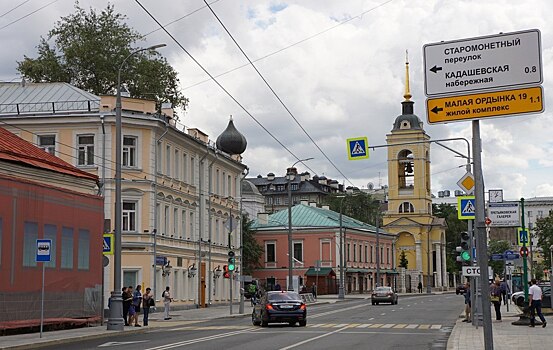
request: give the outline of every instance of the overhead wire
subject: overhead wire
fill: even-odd
[[[230,32],[225,25],[206,0],[204,2],[214,16],[247,60],[275,97],[291,117],[305,134],[314,145],[320,152],[328,161],[343,177],[347,181],[353,186],[355,186],[352,182],[336,165],[320,147],[303,126],[298,120],[281,98],[276,92],[266,79],[261,73]],[[302,163],[304,166],[305,164],[303,161]]]
[[[55,3],[60,0],[54,0],[49,3],[27,14],[1,27],[0,26],[0,30],[4,29],[10,26],[11,25],[16,23],[24,19],[41,10]]]
[[[6,12],[0,15],[0,19],[1,18],[15,10],[20,7],[26,3],[30,1],[31,0],[26,0],[22,2]]]
[[[298,161],[302,160],[285,145],[272,133],[251,113],[207,70],[172,34],[162,25],[159,21],[139,0],[134,0],[148,15],[152,20],[156,22],[178,47],[186,53],[190,59],[204,71],[219,87],[229,97],[251,118],[269,135],[282,147],[291,155]],[[305,165],[310,171],[316,174],[308,165]]]

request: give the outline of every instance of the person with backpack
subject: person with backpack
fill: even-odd
[[[152,294],[151,293],[151,288],[146,288],[146,290],[142,297],[143,305],[142,304],[143,312],[143,324],[144,326],[148,326],[148,322],[150,307],[151,307],[155,306],[155,302]]]
[[[170,304],[173,300],[170,293],[170,288],[168,285],[165,290],[162,294],[162,299],[164,303],[164,320],[170,320],[171,318],[169,314],[170,310]]]

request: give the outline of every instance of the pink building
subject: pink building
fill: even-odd
[[[304,285],[309,289],[316,283],[318,294],[338,294],[340,270],[340,214],[329,209],[301,204],[292,207],[293,276],[295,290]],[[342,226],[345,237],[344,251],[345,265],[344,285],[346,293],[363,293],[371,290],[376,286],[377,272],[377,229],[373,226],[343,215]],[[268,290],[274,289],[277,284],[283,289],[287,289],[289,268],[288,257],[288,210],[282,210],[272,214],[259,214],[252,226],[257,241],[264,249],[262,260],[253,275]],[[380,265],[380,285],[394,285],[395,269],[394,244],[396,237],[379,229]]]

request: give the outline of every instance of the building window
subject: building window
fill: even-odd
[[[123,285],[126,286],[136,286],[138,283],[138,271],[136,270],[124,270],[123,273]]]
[[[175,150],[175,157],[174,155],[175,163],[175,179],[180,180],[181,180],[180,175],[180,154],[178,150]]]
[[[350,243],[347,243],[347,255],[346,253],[347,260],[345,260],[349,262],[350,260]]]
[[[84,229],[79,229],[78,246],[78,270],[89,270],[90,241],[90,234],[88,230]]]
[[[228,195],[228,196],[232,196],[232,179],[231,175],[228,175],[227,178]]]
[[[168,145],[166,147],[166,171],[165,175],[170,176],[171,176],[171,147],[172,146]]]
[[[73,228],[63,227],[62,230],[61,253],[61,268],[66,269],[73,269],[73,250],[74,252],[73,243]]]
[[[49,153],[53,155],[55,155],[55,135],[39,135],[38,138],[38,147]]]
[[[183,181],[186,182],[187,182],[188,178],[188,159],[187,154],[183,154]]]
[[[94,165],[94,135],[80,135],[77,137],[78,141],[78,165],[83,166],[90,165]]]
[[[538,210],[538,215],[537,213],[538,217],[538,218],[542,218],[543,216],[543,210]]]
[[[166,205],[164,209],[164,220],[163,235],[169,235],[169,206]]]
[[[303,262],[303,243],[301,242],[296,242],[293,244],[294,258],[298,261]]]
[[[44,238],[46,239],[50,239],[51,241],[50,256],[50,262],[45,263],[47,268],[56,268],[56,247],[57,229],[56,225],[46,224],[44,226]]]
[[[279,197],[274,197],[274,204],[276,205],[280,205],[281,203],[281,198]]]
[[[156,165],[156,169],[158,173],[161,173],[162,167],[162,146],[161,142],[159,142],[157,143],[156,156],[156,160],[157,164]]]
[[[368,247],[366,244],[364,247],[364,262],[367,263],[368,263]]]
[[[380,255],[379,260],[382,264],[383,260],[384,248],[382,247],[380,247]]]
[[[285,189],[285,185],[277,185],[275,187],[277,192],[278,191],[280,192],[285,191],[286,187]]]
[[[275,257],[276,249],[276,244],[273,242],[266,242],[265,247],[265,252],[266,262],[276,262],[276,255]]]
[[[194,212],[190,212],[189,217],[189,226],[190,238],[193,240],[195,238],[194,223]]]
[[[359,244],[359,253],[358,258],[359,256],[359,262],[360,262],[364,261],[362,259],[362,246],[363,245]]]
[[[181,238],[184,239],[185,239],[186,231],[187,227],[186,220],[186,216],[187,214],[185,210],[182,210],[181,223],[181,230],[182,228],[181,234]]]
[[[178,209],[176,208],[174,208],[173,213],[173,235],[174,237],[178,237],[178,222],[179,224],[178,215]]]
[[[122,230],[125,232],[135,232],[136,230],[136,203],[132,202],[123,202],[122,216]]]
[[[269,205],[273,204],[273,199],[274,198],[267,196],[265,198],[265,203]]]
[[[220,223],[218,219],[216,219],[215,222],[215,236],[216,242],[224,243],[222,237],[220,237]]]
[[[227,197],[228,195],[226,183],[226,174],[224,171],[222,174],[222,180],[221,178],[222,184],[222,191],[221,195]]]
[[[298,189],[298,184],[294,183],[292,183],[291,186],[291,190],[293,191],[297,191]]]
[[[414,206],[411,203],[407,202],[403,202],[400,206],[399,209],[399,213],[412,213],[416,210],[414,210]]]
[[[528,217],[532,217],[533,215],[532,216],[532,211],[528,211]]]
[[[123,161],[122,165],[125,167],[137,167],[137,137],[124,136],[123,139],[123,148],[122,161]]]
[[[374,248],[371,244],[370,249],[370,263],[373,263],[374,261],[373,257],[374,255]]]
[[[357,261],[357,257],[356,252],[357,248],[357,244],[354,243],[353,246],[353,260],[354,262]]]
[[[387,248],[386,251],[386,259],[388,265],[390,262],[390,248]]]
[[[23,258],[23,267],[33,267],[37,266],[36,259],[36,241],[38,238],[38,224],[33,222],[24,222],[24,235]]]
[[[191,157],[190,160],[190,184],[192,184],[193,185],[195,181],[195,161],[194,157]]]
[[[219,195],[220,193],[220,173],[219,169],[216,170],[215,183],[215,193]]]

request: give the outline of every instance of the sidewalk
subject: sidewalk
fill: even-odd
[[[550,329],[553,325],[553,318],[550,316],[545,316],[548,323],[546,328],[536,325],[535,329],[527,326],[520,326],[512,325],[512,322],[519,320],[520,309],[510,303],[508,313],[505,305],[501,305],[502,322],[495,321],[495,312],[492,308],[492,328],[494,349],[508,350],[513,349],[521,349],[544,350],[552,348],[553,340],[553,334]],[[447,348],[449,350],[473,350],[484,349],[483,327],[476,328],[469,323],[462,322],[463,318],[459,318],[449,338]]]

